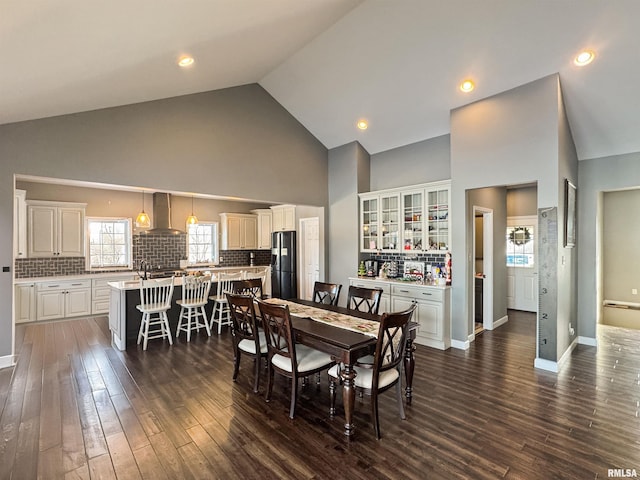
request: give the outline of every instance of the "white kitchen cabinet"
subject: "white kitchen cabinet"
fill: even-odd
[[[271,207],[272,215],[272,227],[273,231],[296,231],[296,209],[295,205],[277,205]]]
[[[28,257],[59,257],[84,256],[84,248],[85,228],[84,221],[86,204],[66,203],[28,200],[27,204],[28,222]]]
[[[449,349],[451,344],[450,319],[450,287],[440,287],[425,285],[409,284],[397,281],[359,278],[351,278],[349,284],[366,288],[384,288],[379,313],[390,312],[398,312],[408,309],[415,300],[417,307],[411,320],[419,324],[416,336],[415,343],[443,350]]]
[[[135,280],[139,278],[129,274],[97,278],[92,279],[92,293],[91,297],[92,301],[91,313],[94,315],[103,314],[108,314],[109,310],[111,288],[108,284],[108,282],[117,281],[124,281]]]
[[[379,251],[392,252],[400,252],[400,192],[392,191],[393,192],[363,194],[360,198],[360,238],[361,252],[375,252]]]
[[[450,249],[450,220],[449,216],[450,180],[360,194],[360,252],[376,253],[381,251],[390,252],[444,252]]]
[[[408,309],[415,300],[417,306],[412,321],[417,322],[419,326],[416,336],[416,343],[444,350],[450,348],[450,325],[449,302],[450,288],[444,289],[435,287],[402,285],[392,284],[391,289],[391,305],[392,311],[400,311]]]
[[[257,249],[264,250],[271,250],[272,217],[272,213],[271,209],[256,209],[251,212],[257,216]]]
[[[257,239],[257,216],[252,214],[220,213],[222,226],[221,233],[222,240],[221,245],[221,250],[230,250],[257,249],[258,242]]]
[[[14,258],[27,258],[27,217],[26,194],[26,190],[15,189],[14,218]]]
[[[58,281],[40,282],[36,283],[36,318],[38,321],[81,316],[87,315],[91,315],[91,280],[66,281]]]
[[[15,323],[22,323],[31,322],[36,320],[35,303],[35,283],[28,283],[24,284],[15,284]]]

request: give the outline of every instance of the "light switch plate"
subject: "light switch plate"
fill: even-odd
[[[633,294],[631,295],[636,295],[638,294],[638,290],[634,288],[635,289],[632,289],[631,293]]]

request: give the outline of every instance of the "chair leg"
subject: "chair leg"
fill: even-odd
[[[187,309],[187,342],[190,342],[191,336],[193,318],[193,314],[194,312],[192,308]]]
[[[143,336],[144,336],[143,346],[143,350],[146,350],[147,348],[148,339],[149,331],[150,318],[150,314],[145,314],[146,316],[144,323],[144,332]]]
[[[236,347],[234,347],[236,351],[234,357],[234,369],[233,376],[232,378],[234,382],[238,379],[237,378],[239,372],[240,358],[241,356],[240,349]]]
[[[292,377],[291,388],[292,389],[291,394],[290,412],[289,415],[290,418],[293,419],[295,415],[295,411],[297,400],[298,381],[298,377],[294,374]]]
[[[161,318],[163,323],[166,330],[166,334],[170,345],[172,345],[173,344],[171,331],[170,330],[167,314],[166,311],[162,312],[161,313]]]
[[[204,326],[207,333],[209,337],[211,336],[211,332],[208,321],[206,313],[205,308],[204,306],[200,306],[201,310],[203,319]]]
[[[270,402],[273,384],[273,382],[274,372],[272,367],[269,362],[267,369],[268,368],[267,376],[268,380],[267,389],[266,388],[265,398],[266,402]]]
[[[181,327],[182,327],[183,316],[184,314],[184,307],[181,307],[178,324],[177,326],[175,335],[176,339],[178,339]]]
[[[377,439],[381,439],[378,410],[378,397],[376,392],[372,392],[371,400],[372,408],[372,415],[374,423],[374,427]]]
[[[253,388],[254,393],[258,393],[259,389],[260,370],[261,368],[261,357],[258,351],[257,357],[256,355],[255,360],[255,371],[254,386],[254,390]]]
[[[143,313],[140,325],[137,341],[138,346],[139,345],[142,339],[145,321],[145,317],[146,315],[147,314]]]
[[[403,403],[402,387],[402,383],[400,379],[399,378],[396,384],[396,393],[398,405],[401,420],[405,420],[406,418]]]

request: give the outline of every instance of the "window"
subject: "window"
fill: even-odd
[[[107,218],[87,217],[88,230],[89,254],[87,259],[88,269],[92,269],[101,268],[105,269],[114,268],[132,268],[132,233],[131,219],[115,218]]]
[[[506,254],[507,262],[507,267],[524,267],[529,268],[534,267],[534,226],[531,225],[527,226],[508,226],[506,232],[506,240],[507,250]]]
[[[218,263],[218,222],[200,222],[192,225],[187,225],[187,255],[189,264],[209,264]]]

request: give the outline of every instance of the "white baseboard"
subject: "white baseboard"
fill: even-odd
[[[578,339],[576,338],[562,355],[559,361],[556,362],[539,358],[536,358],[534,362],[534,367],[551,372],[558,373],[570,357],[572,352],[578,344]]]
[[[597,340],[596,338],[588,337],[578,336],[578,343],[584,345],[593,346],[597,347]]]
[[[454,348],[463,350],[467,350],[470,348],[470,344],[469,340],[465,341],[463,341],[452,339],[451,342],[451,347]]]
[[[14,355],[8,355],[0,357],[0,369],[10,367],[15,365],[15,362]]]
[[[534,367],[540,369],[555,373],[559,372],[558,371],[558,366],[557,362],[543,359],[541,358],[536,358],[534,361]]]
[[[506,315],[501,318],[493,322],[493,329],[497,328],[504,324],[508,322],[508,316]]]

